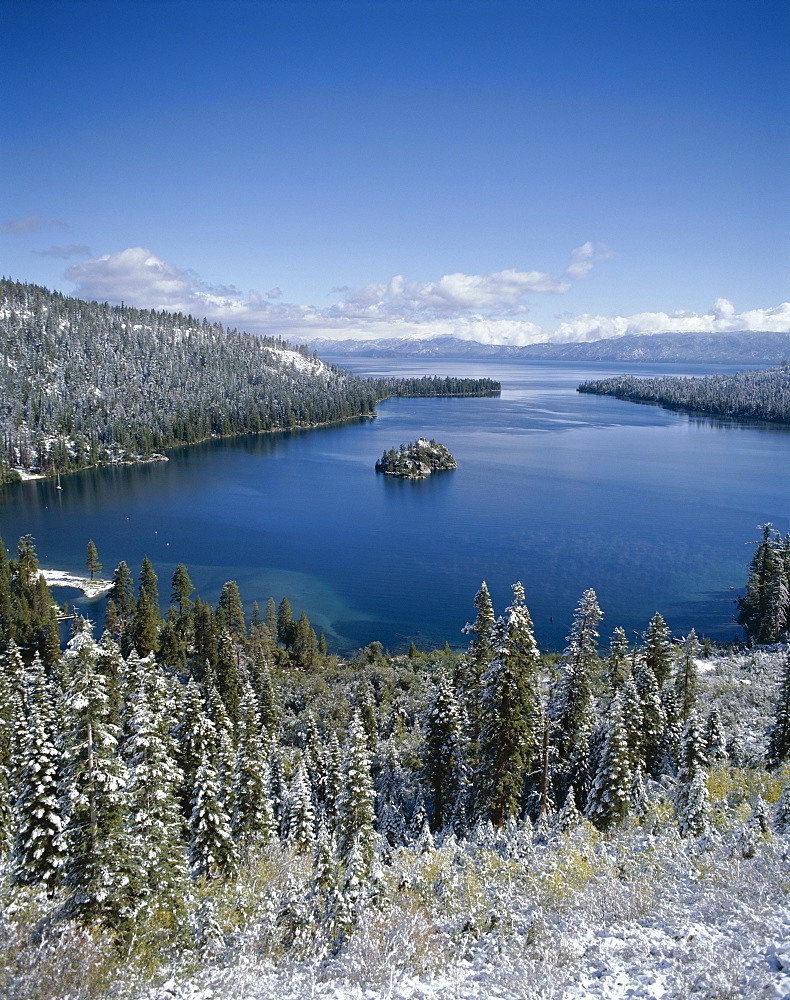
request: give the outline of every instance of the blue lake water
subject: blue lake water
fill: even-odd
[[[503,385],[502,397],[477,399],[398,399],[379,404],[377,418],[302,432],[214,441],[170,452],[169,463],[87,471],[63,477],[61,493],[47,480],[0,487],[0,534],[12,554],[20,534],[33,534],[42,567],[83,572],[88,538],[95,540],[106,576],[124,558],[136,576],[146,553],[154,564],[165,604],[176,562],[185,563],[200,595],[214,603],[225,580],[236,580],[248,606],[288,596],[297,618],[303,608],[333,649],[346,653],[379,639],[388,649],[468,644],[460,629],[474,616],[473,598],[482,580],[487,580],[498,613],[509,603],[511,583],[522,580],[541,647],[562,648],[577,601],[586,588],[595,588],[604,614],[602,641],[607,642],[615,625],[642,632],[657,609],[677,636],[695,629],[719,641],[736,635],[734,600],[743,585],[757,525],[767,521],[790,531],[790,431],[707,419],[574,391],[581,381],[617,373],[694,373],[723,370],[721,366],[561,365],[546,363],[353,360],[342,364],[364,374],[441,374],[496,377]],[[373,465],[383,451],[424,435],[449,446],[460,468],[416,483],[375,474]],[[83,613],[102,623],[104,603],[78,600]]]

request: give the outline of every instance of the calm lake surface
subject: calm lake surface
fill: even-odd
[[[790,530],[790,433],[784,429],[717,421],[574,391],[581,381],[617,373],[695,374],[728,369],[659,365],[560,365],[549,363],[343,359],[340,364],[362,374],[488,376],[502,381],[502,397],[479,399],[401,399],[380,404],[377,418],[309,431],[224,440],[172,451],[168,463],[88,471],[63,477],[61,493],[47,480],[0,487],[0,533],[12,555],[19,535],[33,534],[42,567],[84,572],[87,540],[95,540],[106,576],[125,558],[136,578],[144,554],[153,560],[165,605],[176,563],[185,562],[199,594],[214,603],[225,580],[236,580],[248,606],[288,596],[297,618],[303,609],[334,650],[346,653],[379,639],[391,651],[438,645],[467,646],[462,627],[475,615],[473,600],[482,580],[487,580],[498,613],[509,603],[512,582],[522,580],[540,645],[562,649],[577,601],[586,588],[595,588],[604,614],[601,641],[607,643],[615,625],[642,632],[657,609],[678,637],[692,629],[721,641],[736,635],[734,598],[741,592],[760,524],[771,520],[782,532]],[[448,445],[460,468],[417,483],[375,474],[374,463],[384,450],[424,436]],[[80,611],[102,624],[105,604],[79,599]],[[74,591],[55,590],[56,599],[74,599]]]

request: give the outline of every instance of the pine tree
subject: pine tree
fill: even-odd
[[[201,691],[191,676],[183,690],[181,699],[179,717],[174,730],[176,760],[178,767],[179,787],[177,791],[182,820],[186,822],[190,818],[198,768],[207,754],[213,751],[216,741],[216,731],[204,709]]]
[[[111,589],[108,594],[108,614],[111,601],[113,609],[113,617],[117,623],[115,631],[111,631],[109,625],[105,622],[105,629],[115,638],[119,641],[123,653],[127,653],[130,647],[129,637],[131,633],[133,616],[135,609],[134,586],[129,568],[125,561],[121,561],[113,573]]]
[[[774,722],[769,735],[769,743],[767,753],[767,760],[770,767],[776,768],[790,758],[790,648],[785,655],[783,674],[774,713]]]
[[[616,696],[605,721],[605,734],[603,746],[594,780],[588,798],[586,814],[599,829],[606,830],[612,826],[622,824],[628,815],[632,780],[625,726],[620,697]]]
[[[315,837],[315,817],[312,801],[310,785],[303,759],[299,757],[289,796],[287,840],[300,852],[311,852]]]
[[[769,606],[771,585],[775,577],[776,564],[780,559],[780,537],[770,522],[758,527],[762,532],[762,537],[758,544],[751,562],[744,596],[739,601],[739,611],[738,620],[751,638],[758,638]]]
[[[217,770],[208,752],[197,769],[193,794],[190,828],[189,854],[194,876],[211,879],[223,876],[236,869],[237,855],[230,829],[229,821],[221,800],[220,782]]]
[[[282,718],[282,711],[277,692],[268,662],[264,661],[259,667],[259,710],[261,726],[266,738],[270,740],[275,739],[279,730]]]
[[[570,785],[567,792],[561,809],[557,814],[556,822],[557,828],[560,832],[566,833],[580,825],[583,821],[583,817],[577,807],[573,785]]]
[[[692,629],[688,636],[684,639],[681,648],[675,680],[675,689],[680,718],[684,723],[695,706],[697,692],[698,674],[696,661],[700,651],[700,646],[694,629]]]
[[[277,637],[279,642],[289,649],[293,640],[293,634],[294,624],[292,616],[292,607],[287,597],[283,597],[278,609],[277,620]]]
[[[239,702],[241,694],[241,679],[239,669],[239,654],[230,633],[224,630],[219,637],[215,675],[216,688],[224,704],[229,717],[234,727],[238,723],[239,715]]]
[[[193,635],[194,650],[192,672],[198,680],[203,679],[207,665],[212,671],[216,668],[217,658],[217,643],[218,637],[217,624],[210,605],[198,597],[195,602],[193,620],[194,637]]]
[[[330,832],[338,836],[340,832],[339,825],[340,805],[343,787],[343,769],[341,751],[336,731],[331,733],[324,760],[325,780],[325,799],[323,805],[328,828]]]
[[[350,720],[343,758],[343,781],[338,803],[338,826],[340,854],[348,866],[353,855],[359,853],[360,865],[369,872],[375,852],[374,814],[374,801],[375,797],[366,737],[359,714],[355,713]]]
[[[479,765],[475,781],[479,806],[485,809],[495,827],[501,827],[505,819],[517,812],[524,786],[525,772],[537,751],[542,723],[542,708],[539,690],[539,652],[534,637],[531,618],[524,602],[524,590],[519,582],[513,585],[513,603],[497,629],[495,658],[481,680],[484,685],[481,700],[482,724],[480,735]]]
[[[768,590],[766,606],[760,622],[757,640],[763,644],[772,644],[778,642],[787,632],[790,625],[790,579],[782,559],[777,557]]]
[[[132,635],[135,648],[140,656],[145,656],[159,649],[159,625],[161,620],[158,610],[152,604],[147,590],[141,587],[132,622]]]
[[[714,705],[710,711],[706,723],[704,733],[705,752],[708,760],[725,760],[727,756],[727,743],[717,707]]]
[[[314,665],[317,647],[316,635],[305,612],[303,611],[293,630],[293,648],[296,667],[305,670],[311,669]]]
[[[465,763],[462,757],[461,726],[461,713],[447,671],[441,669],[434,696],[425,718],[422,778],[429,790],[429,805],[433,828],[440,831],[452,817],[465,785]]]
[[[645,662],[639,661],[635,668],[634,679],[639,698],[641,713],[641,734],[642,760],[647,774],[657,774],[662,737],[666,724],[666,718],[661,700],[658,682],[650,666]]]
[[[225,630],[237,641],[243,639],[246,634],[246,628],[243,607],[237,583],[233,581],[227,581],[223,586],[219,600],[217,616],[220,627]]]
[[[63,816],[59,793],[58,777],[60,758],[53,726],[43,706],[35,702],[31,704],[28,719],[28,732],[14,810],[16,831],[13,856],[13,880],[20,884],[40,883],[51,893],[58,885],[65,860],[62,840]]]
[[[709,800],[707,786],[706,760],[702,730],[697,715],[693,712],[687,721],[682,736],[679,757],[678,784],[675,801],[675,808],[679,829],[682,836],[701,836],[709,830]]]
[[[146,554],[142,560],[139,582],[141,591],[145,591],[149,599],[151,606],[156,609],[157,614],[159,614],[159,602],[158,579],[151,562]]]
[[[582,596],[577,607],[567,646],[560,664],[562,673],[552,695],[550,713],[555,725],[560,765],[559,790],[563,794],[570,785],[574,785],[577,801],[581,807],[585,807],[588,784],[589,743],[593,725],[593,706],[592,683],[600,661],[597,648],[598,633],[597,628],[602,616],[594,589],[588,589]]]
[[[87,558],[86,565],[87,569],[90,574],[90,581],[94,580],[95,574],[100,573],[102,569],[102,565],[99,561],[98,553],[94,541],[89,539],[87,546]]]
[[[136,676],[129,686],[132,692],[128,708],[130,736],[124,748],[129,772],[127,788],[128,810],[127,831],[136,863],[132,886],[139,903],[148,907],[163,908],[174,921],[184,912],[188,871],[181,843],[181,817],[177,797],[180,777],[175,759],[175,746],[171,737],[167,704],[169,692],[160,668],[151,658],[133,660]]]
[[[671,651],[671,633],[660,613],[656,611],[645,634],[645,658],[647,666],[651,669],[660,689],[670,674],[672,658]]]
[[[773,820],[773,827],[775,834],[784,835],[790,834],[790,780],[785,785],[775,808]]]
[[[278,626],[277,613],[274,599],[270,597],[267,601],[264,623],[272,642],[276,644],[278,640]]]
[[[235,782],[236,740],[235,728],[231,721],[223,701],[218,692],[213,680],[209,679],[206,696],[207,712],[216,733],[212,754],[219,784],[219,794],[221,803],[230,817],[233,811],[233,794]]]
[[[469,653],[472,662],[469,686],[474,690],[479,689],[480,678],[488,666],[494,654],[496,619],[487,584],[483,581],[474,601],[477,615],[474,623],[465,625],[464,632],[475,635],[471,643]]]
[[[631,668],[629,660],[629,646],[627,637],[623,628],[618,626],[614,630],[610,646],[610,652],[605,665],[605,683],[609,699],[611,700],[631,676]]]
[[[274,832],[274,815],[268,792],[268,762],[258,715],[258,703],[250,682],[246,680],[243,685],[239,708],[239,721],[234,780],[233,809],[231,828],[235,840],[249,848],[270,840]]]
[[[190,609],[193,603],[190,598],[195,589],[185,565],[179,562],[173,575],[171,583],[171,594],[170,601],[171,605],[177,606],[179,618],[188,610]]]
[[[62,755],[61,799],[66,821],[64,832],[67,857],[62,880],[69,894],[66,911],[82,919],[98,918],[117,927],[135,915],[128,891],[132,861],[130,846],[124,826],[127,810],[126,784],[127,770],[119,754],[118,727],[110,721],[110,703],[105,676],[96,668],[97,648],[86,623],[70,645],[64,658],[68,683],[63,700],[65,720]]]

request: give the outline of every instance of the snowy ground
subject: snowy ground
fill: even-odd
[[[581,834],[531,849],[499,867],[488,888],[490,929],[481,934],[465,932],[459,918],[461,885],[439,910],[389,911],[384,920],[367,912],[338,958],[293,961],[286,952],[275,961],[256,948],[255,938],[237,939],[233,952],[224,949],[189,975],[174,974],[159,985],[136,995],[142,1000],[449,1000],[674,1000],[705,998],[709,1000],[787,1000],[790,996],[790,875],[788,838],[766,839],[751,858],[743,858],[731,834],[707,846],[690,844],[672,836],[653,840],[637,833],[618,842],[590,842]],[[422,863],[452,881],[450,855],[443,850]],[[591,863],[583,874],[571,867],[574,855]]]
[[[112,586],[112,581],[97,579],[92,580],[63,571],[42,569],[40,572],[49,587],[67,587],[81,590],[89,598],[95,598],[109,591]]]

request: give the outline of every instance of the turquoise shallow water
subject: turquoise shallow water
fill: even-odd
[[[89,471],[64,477],[61,493],[48,480],[0,487],[0,534],[12,551],[20,534],[33,534],[42,566],[81,572],[88,538],[95,540],[106,575],[124,558],[136,574],[144,554],[153,560],[165,602],[175,564],[184,561],[202,597],[215,601],[225,580],[236,579],[248,605],[287,595],[297,616],[304,608],[317,630],[325,630],[330,647],[346,653],[377,639],[393,650],[444,643],[464,647],[463,624],[474,615],[473,599],[482,579],[488,581],[498,612],[508,604],[511,583],[522,579],[541,646],[561,649],[578,598],[587,587],[596,589],[604,614],[603,641],[616,625],[641,632],[658,609],[677,636],[693,628],[718,640],[736,633],[734,599],[743,584],[757,525],[769,520],[790,531],[790,434],[787,430],[697,418],[653,407],[575,393],[579,381],[618,372],[700,372],[700,366],[563,366],[547,363],[354,360],[352,368],[363,373],[480,375],[502,380],[502,396],[483,399],[399,399],[380,404],[377,418],[304,432],[216,441],[172,452],[168,463]],[[423,435],[448,445],[460,468],[420,482],[400,481],[374,473],[373,464],[385,449]],[[101,622],[102,602],[80,602],[84,613]]]

